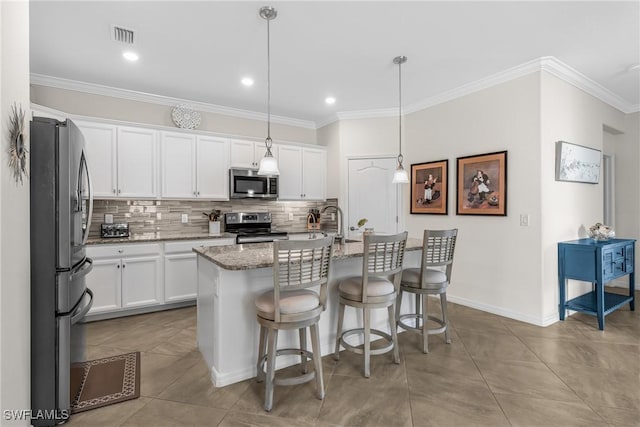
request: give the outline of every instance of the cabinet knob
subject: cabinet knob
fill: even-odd
[[[118,253],[123,253],[123,250],[122,249],[118,249]]]
[[[126,266],[126,264],[122,264],[122,265],[123,270]]]
[[[199,190],[197,193],[198,197],[200,194]]]
[[[117,266],[118,270],[120,268],[120,264],[118,264]]]
[[[122,193],[121,192],[120,188],[119,190],[118,188],[118,194]]]
[[[116,189],[113,189],[113,193],[116,194]]]
[[[193,195],[196,195],[196,192],[194,190]]]

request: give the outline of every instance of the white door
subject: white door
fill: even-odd
[[[284,200],[299,200],[303,198],[302,183],[302,175],[303,171],[302,158],[302,147],[281,145],[278,149],[278,155],[280,175],[278,180],[279,186],[279,199]]]
[[[364,228],[373,228],[376,233],[393,234],[398,232],[397,218],[398,220],[399,198],[398,185],[392,183],[393,176],[396,166],[396,158],[371,158],[367,159],[349,159],[348,164],[348,221],[346,226],[350,238],[360,238]],[[358,229],[357,222],[363,218],[369,219],[364,227]]]
[[[85,139],[87,158],[87,164],[91,173],[94,197],[115,197],[117,192],[116,144],[117,130],[115,126],[86,122],[76,122]]]
[[[151,129],[119,127],[118,132],[117,154],[118,160],[118,197],[157,197],[157,145],[156,140],[157,132]]]
[[[121,262],[119,257],[115,259],[102,259],[93,261],[93,270],[86,276],[87,286],[94,292],[93,304],[89,314],[92,314],[115,310],[121,308]]]
[[[231,142],[230,155],[230,163],[231,167],[256,168],[258,165],[254,159],[254,142],[235,140]]]
[[[182,134],[163,132],[161,135],[161,151],[162,197],[188,198],[196,198],[196,139],[195,135]]]
[[[122,259],[122,306],[125,308],[131,307],[153,305],[162,303],[163,298],[162,293],[161,261],[160,256],[147,256],[143,257],[128,257]]]
[[[189,300],[195,300],[197,291],[197,254],[193,253],[165,255],[164,259],[165,287],[164,295],[166,303]]]
[[[326,151],[322,150],[304,148],[302,154],[303,176],[303,198],[306,200],[326,200],[326,191],[325,187],[326,179]]]
[[[197,197],[205,199],[228,199],[228,195],[229,187],[228,183],[229,175],[228,171],[229,167],[228,141],[212,137],[198,136],[197,141]]]

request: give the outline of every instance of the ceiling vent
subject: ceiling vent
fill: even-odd
[[[112,40],[118,42],[130,45],[134,45],[134,31],[129,29],[114,25],[112,25]]]

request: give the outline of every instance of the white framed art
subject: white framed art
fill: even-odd
[[[595,149],[563,141],[556,141],[556,181],[566,181],[596,184],[599,182],[602,154],[600,150]]]

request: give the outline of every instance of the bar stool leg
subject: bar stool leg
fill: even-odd
[[[419,328],[419,320],[421,309],[420,311],[421,303],[421,294],[417,293],[415,293],[415,311],[416,315],[415,320],[415,328]],[[425,320],[423,318],[423,324]]]
[[[388,312],[390,328],[392,338],[393,342],[393,361],[396,365],[400,363],[399,352],[398,340],[397,335],[397,328],[395,314],[396,310],[395,304],[388,307]]]
[[[443,292],[440,296],[441,305],[442,313],[442,318],[443,322],[445,325],[445,341],[447,344],[451,344],[451,340],[449,332],[449,326],[447,310],[447,303],[446,292]]]
[[[307,339],[306,328],[300,328],[299,330],[300,348],[302,350],[306,350],[307,348],[306,343],[307,345]],[[307,356],[302,351],[301,353],[301,371],[303,374],[307,373]]]
[[[321,401],[324,397],[324,391],[323,376],[321,354],[321,350],[319,340],[318,327],[317,323],[310,326],[311,338],[312,343],[313,359],[315,371],[317,390],[317,396]]]
[[[402,298],[403,292],[401,287],[398,292],[398,295],[396,301],[396,305],[395,316],[396,322],[400,322],[400,315]]]
[[[423,353],[427,354],[428,352],[428,299],[428,295],[424,294],[426,295],[422,295],[422,312],[423,310],[422,316],[423,322],[422,329]]]
[[[264,381],[265,377],[264,370],[264,366],[262,362],[265,354],[266,341],[267,335],[267,330],[264,326],[260,325],[259,353],[258,355],[257,370],[257,381],[260,382]]]
[[[364,314],[364,347],[364,376],[369,379],[370,376],[370,323],[370,309],[366,308],[363,308]]]
[[[274,379],[275,377],[275,367],[277,338],[278,330],[269,327],[268,334],[267,363],[266,382],[265,399],[265,403],[264,407],[266,411],[271,411],[273,404]]]
[[[335,361],[339,360],[339,354],[341,339],[345,308],[345,306],[342,302],[339,304],[338,315],[338,321],[337,328],[336,343],[334,357]]]

